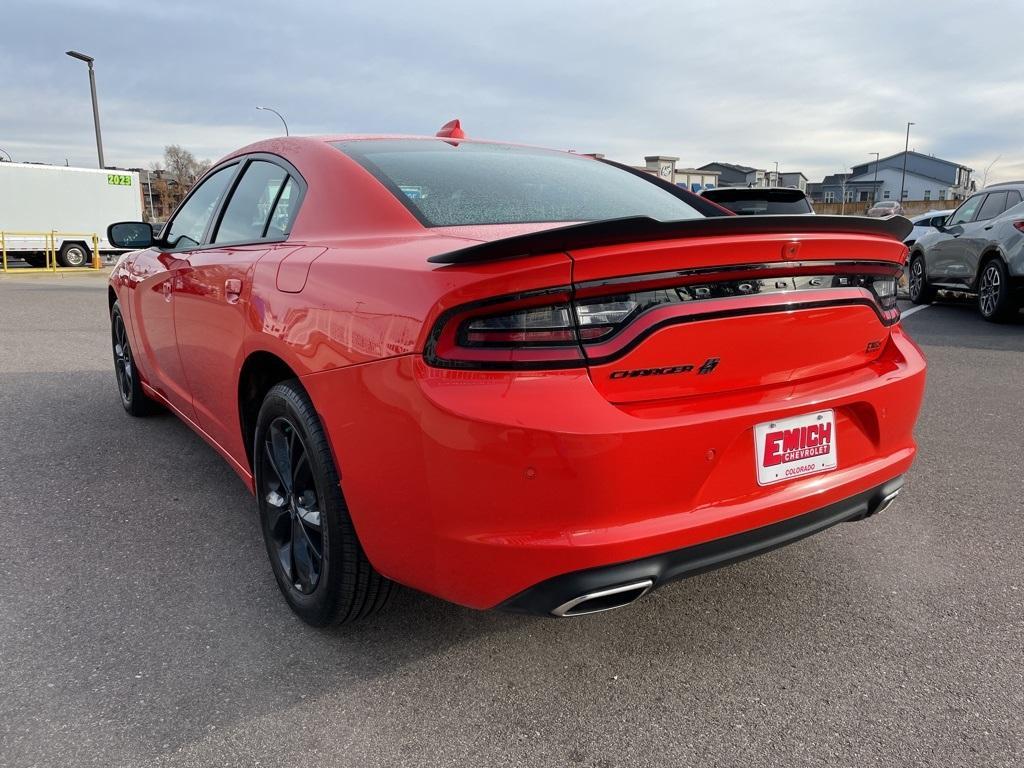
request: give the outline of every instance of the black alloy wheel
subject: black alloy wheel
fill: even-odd
[[[324,565],[325,549],[325,533],[321,511],[322,506],[313,476],[307,448],[298,430],[288,418],[280,416],[272,421],[265,433],[261,455],[261,493],[269,509],[266,530],[278,565],[293,589],[304,595],[312,594],[319,584]]]
[[[392,593],[393,583],[376,572],[362,549],[342,493],[337,469],[322,424],[312,403],[299,381],[291,380],[276,384],[265,396],[257,418],[253,447],[254,482],[266,549],[279,588],[292,609],[309,625],[324,626],[365,618],[383,608]]]
[[[111,331],[115,376],[122,405],[131,416],[146,416],[157,410],[156,403],[143,392],[136,368],[134,364],[127,331],[123,318],[119,302],[115,302],[111,310]]]

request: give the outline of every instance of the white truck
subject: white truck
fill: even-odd
[[[107,226],[116,221],[142,221],[142,199],[138,172],[3,162],[0,166],[0,229],[9,260],[18,256],[36,268],[44,266],[50,243],[61,266],[87,266],[91,263],[93,246],[92,235],[96,235],[101,256],[119,253],[106,239]]]

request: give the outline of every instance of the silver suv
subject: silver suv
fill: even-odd
[[[1024,288],[1024,181],[992,185],[966,199],[944,224],[925,234],[912,245],[909,262],[909,295],[914,304],[931,303],[940,288],[977,294],[979,311],[987,321],[1006,321],[1016,316],[1021,307]]]

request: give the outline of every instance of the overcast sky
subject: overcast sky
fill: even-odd
[[[718,160],[804,172],[812,179],[903,148],[906,121],[913,120],[910,147],[974,167],[978,181],[995,158],[988,181],[1024,178],[1024,56],[1020,42],[1024,9],[1022,2],[742,2],[590,2],[517,0],[506,2],[364,2],[225,0],[150,3],[142,0],[5,0],[0,54],[0,146],[16,159],[90,165],[96,161],[85,64],[63,55],[73,47],[95,56],[106,160],[113,166],[147,166],[172,142],[211,160],[254,140],[282,133],[278,118],[254,108],[265,103],[284,113],[293,134],[360,132],[431,134],[452,116],[461,118],[467,135],[594,152],[637,165],[648,154],[678,155],[685,166]]]

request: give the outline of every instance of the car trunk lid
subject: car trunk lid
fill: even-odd
[[[574,302],[583,352],[595,387],[613,403],[626,403],[695,396],[795,382],[865,365],[877,358],[889,337],[889,326],[899,318],[895,305],[895,280],[906,252],[902,244],[890,237],[868,234],[801,233],[796,227],[792,234],[717,236],[572,249]]]

